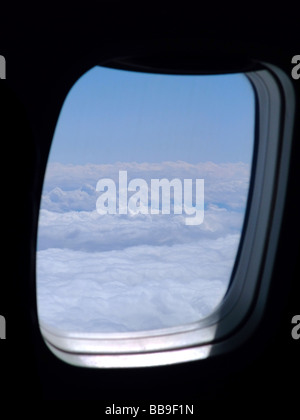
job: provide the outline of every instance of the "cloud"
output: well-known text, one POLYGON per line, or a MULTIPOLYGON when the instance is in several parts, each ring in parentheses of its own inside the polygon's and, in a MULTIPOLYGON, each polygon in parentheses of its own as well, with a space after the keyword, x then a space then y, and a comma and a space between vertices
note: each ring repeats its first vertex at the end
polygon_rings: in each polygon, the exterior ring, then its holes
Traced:
POLYGON ((48 324, 70 332, 117 332, 147 330, 170 327, 195 321, 209 314, 216 306, 225 294, 239 238, 239 235, 230 235, 216 240, 203 240, 191 243, 169 246, 164 245, 158 246, 142 245, 119 250, 92 253, 67 249, 52 248, 38 252, 37 265, 39 275, 38 288, 38 309, 40 319, 48 324))
POLYGON ((241 162, 235 163, 216 164, 212 162, 194 164, 178 161, 180 162, 146 163, 121 163, 101 165, 90 164, 82 165, 65 165, 58 163, 50 163, 47 168, 42 199, 42 208, 58 212, 63 212, 73 210, 79 211, 83 210, 90 211, 95 209, 96 198, 100 195, 96 191, 96 184, 100 178, 110 178, 118 184, 119 171, 124 170, 128 171, 128 182, 134 178, 143 178, 150 186, 150 180, 154 178, 166 178, 170 180, 175 178, 184 179, 205 179, 205 202, 217 204, 221 202, 223 206, 237 209, 243 209, 245 205, 249 182, 250 169, 249 165, 241 162))
POLYGON ((65 165, 54 163, 48 165, 44 187, 39 221, 37 263, 38 314, 45 323, 67 331, 90 332, 116 332, 146 330, 173 326, 196 321, 212 312, 226 292, 240 237, 249 182, 249 165, 242 163, 215 164, 211 162, 191 164, 185 162, 139 163, 134 162, 111 165, 65 165), (128 170, 128 179, 142 178, 149 182, 152 178, 183 179, 205 178, 205 208, 204 223, 196 226, 186 226, 184 214, 156 215, 149 214, 129 215, 99 215, 96 210, 96 201, 99 194, 96 190, 97 181, 101 178, 112 178, 117 184, 119 170, 128 170))
POLYGON ((39 251, 49 248, 65 248, 90 252, 124 249, 130 246, 147 245, 168 245, 188 243, 203 239, 215 239, 230 234, 235 234, 240 232, 243 220, 243 214, 214 206, 212 206, 205 211, 204 223, 197 226, 186 226, 184 215, 137 215, 133 217, 129 215, 99 215, 96 211, 90 212, 83 211, 79 212, 74 211, 63 213, 51 212, 47 210, 41 210, 39 223, 38 246, 39 251))

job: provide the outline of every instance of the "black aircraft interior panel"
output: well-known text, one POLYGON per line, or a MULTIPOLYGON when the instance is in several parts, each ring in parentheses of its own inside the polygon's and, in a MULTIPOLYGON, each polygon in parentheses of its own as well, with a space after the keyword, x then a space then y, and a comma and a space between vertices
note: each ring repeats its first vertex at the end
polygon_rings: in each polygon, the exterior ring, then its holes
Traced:
MULTIPOLYGON (((2 14, 0 29, 0 83, 2 168, 3 252, 0 286, 0 323, 1 401, 94 400, 99 402, 98 414, 121 414, 142 415, 153 405, 151 414, 187 414, 188 407, 193 407, 193 415, 201 413, 201 402, 208 400, 248 401, 254 406, 260 402, 270 403, 270 396, 274 407, 280 400, 290 405, 298 399, 297 379, 299 375, 300 333, 299 244, 300 231, 298 218, 300 213, 299 189, 300 87, 300 44, 299 31, 291 10, 264 19, 252 12, 246 17, 245 12, 238 15, 227 15, 181 9, 173 10, 162 7, 133 11, 118 2, 103 2, 97 13, 79 9, 65 11, 51 10, 11 10, 8 6, 2 14), (99 63, 120 68, 150 69, 172 71, 194 68, 203 73, 228 73, 238 71, 253 71, 268 63, 281 69, 289 78, 295 95, 294 121, 292 129, 291 154, 284 200, 283 213, 274 263, 270 268, 270 285, 265 305, 258 323, 249 336, 231 349, 204 359, 159 366, 101 368, 77 366, 64 362, 52 353, 41 335, 37 315, 36 288, 36 253, 37 227, 44 172, 57 120, 66 95, 81 75, 99 63), (122 411, 125 406, 134 411, 122 411)), ((281 113, 289 107, 282 102, 281 113)))

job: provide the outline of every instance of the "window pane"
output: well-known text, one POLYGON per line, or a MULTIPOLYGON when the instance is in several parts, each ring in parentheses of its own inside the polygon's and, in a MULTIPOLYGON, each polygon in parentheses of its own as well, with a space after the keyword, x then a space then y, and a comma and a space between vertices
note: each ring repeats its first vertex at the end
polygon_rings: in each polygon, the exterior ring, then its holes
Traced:
POLYGON ((254 95, 250 82, 243 74, 203 76, 150 74, 95 67, 79 79, 67 96, 57 124, 45 176, 39 220, 37 260, 37 285, 38 313, 40 320, 49 325, 69 332, 121 332, 147 330, 170 327, 197 321, 212 313, 226 293, 235 259, 242 229, 248 193, 254 136, 254 95))

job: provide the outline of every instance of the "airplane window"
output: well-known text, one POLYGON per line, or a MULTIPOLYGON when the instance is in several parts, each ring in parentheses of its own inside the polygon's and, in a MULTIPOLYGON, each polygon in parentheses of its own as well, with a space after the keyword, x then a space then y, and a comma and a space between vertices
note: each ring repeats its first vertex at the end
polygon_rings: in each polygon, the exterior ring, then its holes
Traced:
POLYGON ((228 288, 240 241, 247 203, 253 154, 255 105, 253 88, 244 74, 211 75, 175 75, 140 73, 96 66, 82 76, 73 87, 66 98, 57 125, 51 148, 44 181, 38 227, 37 266, 37 299, 39 319, 46 325, 63 331, 81 333, 118 333, 155 330, 193 323, 210 315, 222 302, 228 288))

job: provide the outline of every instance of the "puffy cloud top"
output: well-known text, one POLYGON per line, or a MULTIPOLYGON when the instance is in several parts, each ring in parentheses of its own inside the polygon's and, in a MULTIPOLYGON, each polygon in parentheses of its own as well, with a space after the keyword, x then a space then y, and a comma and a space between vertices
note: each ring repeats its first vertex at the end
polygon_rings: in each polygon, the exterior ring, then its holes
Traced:
POLYGON ((42 199, 39 223, 37 265, 38 310, 40 318, 46 323, 66 331, 105 332, 115 332, 145 330, 168 327, 196 321, 212 312, 225 294, 239 242, 248 190, 250 167, 243 163, 231 163, 217 164, 210 162, 191 164, 185 162, 139 163, 134 162, 111 165, 65 165, 54 163, 48 165, 42 199), (149 182, 154 178, 205 179, 205 221, 199 226, 187 226, 184 222, 184 215, 154 215, 150 214, 128 215, 99 215, 96 210, 96 201, 99 194, 96 190, 97 181, 101 178, 111 178, 118 184, 119 170, 128 170, 128 179, 141 178, 149 182))

